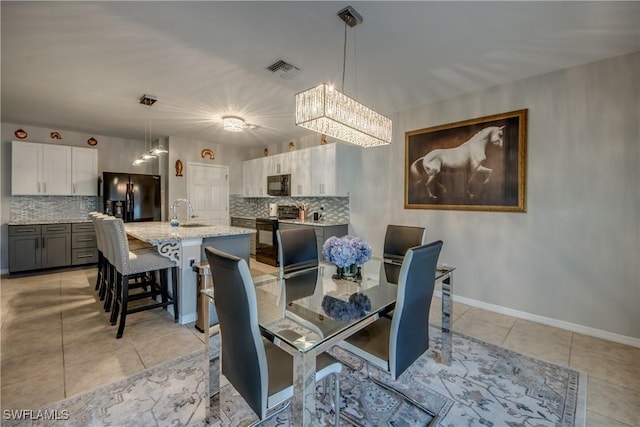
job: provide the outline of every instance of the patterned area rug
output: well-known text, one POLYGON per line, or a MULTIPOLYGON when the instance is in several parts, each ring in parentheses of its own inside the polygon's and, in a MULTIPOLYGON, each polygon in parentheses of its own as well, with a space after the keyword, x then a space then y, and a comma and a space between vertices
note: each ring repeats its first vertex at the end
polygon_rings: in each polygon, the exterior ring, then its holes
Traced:
MULTIPOLYGON (((584 426, 586 415, 586 374, 545 362, 458 334, 454 334, 454 359, 451 367, 436 363, 433 358, 440 347, 440 332, 435 328, 431 328, 433 346, 397 381, 391 381, 389 376, 374 369, 370 370, 371 375, 410 396, 436 413, 434 425, 443 427, 462 426, 584 426)), ((30 417, 39 419, 22 421, 2 421, 5 426, 204 426, 206 394, 205 390, 206 366, 202 352, 196 352, 147 370, 128 378, 59 402, 41 411, 34 410, 30 417)), ((393 393, 385 390, 366 378, 366 370, 352 370, 345 366, 341 376, 341 410, 346 416, 341 425, 361 424, 367 426, 411 426, 428 424, 433 418, 393 393)), ((220 397, 223 425, 246 425, 258 419, 231 386, 224 383, 220 397)), ((330 411, 330 395, 318 400, 317 411, 323 425, 331 425, 334 420, 330 411)), ((362 365, 360 359, 336 347, 333 354, 350 366, 362 365)), ((288 426, 288 410, 263 424, 267 426, 288 426)), ((317 389, 320 396, 323 390, 320 384, 317 389)), ((218 370, 215 362, 210 369, 218 370)))

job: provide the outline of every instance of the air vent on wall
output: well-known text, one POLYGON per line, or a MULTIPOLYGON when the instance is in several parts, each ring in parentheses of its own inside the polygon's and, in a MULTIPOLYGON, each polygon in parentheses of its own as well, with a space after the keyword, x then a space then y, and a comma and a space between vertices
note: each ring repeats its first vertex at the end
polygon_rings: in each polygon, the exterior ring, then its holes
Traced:
POLYGON ((280 78, 289 79, 293 77, 299 73, 301 69, 291 64, 290 64, 283 60, 277 60, 277 61, 265 68, 273 73, 279 73, 280 78))

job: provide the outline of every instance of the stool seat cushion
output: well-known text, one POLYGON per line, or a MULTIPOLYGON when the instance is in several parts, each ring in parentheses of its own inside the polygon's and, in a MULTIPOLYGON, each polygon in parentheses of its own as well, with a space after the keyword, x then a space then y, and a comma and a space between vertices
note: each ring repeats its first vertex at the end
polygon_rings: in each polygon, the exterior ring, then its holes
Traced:
POLYGON ((131 252, 130 250, 129 254, 128 271, 122 273, 132 275, 133 274, 170 268, 175 267, 176 263, 170 259, 163 256, 154 251, 141 251, 131 252))

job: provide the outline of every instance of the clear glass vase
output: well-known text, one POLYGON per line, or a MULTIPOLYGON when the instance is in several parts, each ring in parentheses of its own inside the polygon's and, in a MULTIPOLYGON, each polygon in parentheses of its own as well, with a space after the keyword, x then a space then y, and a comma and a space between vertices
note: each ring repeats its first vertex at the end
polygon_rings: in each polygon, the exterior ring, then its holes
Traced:
POLYGON ((362 279, 361 271, 361 267, 360 267, 355 264, 345 267, 340 267, 336 266, 337 268, 337 274, 333 276, 334 279, 343 280, 347 280, 355 282, 360 282, 362 279))

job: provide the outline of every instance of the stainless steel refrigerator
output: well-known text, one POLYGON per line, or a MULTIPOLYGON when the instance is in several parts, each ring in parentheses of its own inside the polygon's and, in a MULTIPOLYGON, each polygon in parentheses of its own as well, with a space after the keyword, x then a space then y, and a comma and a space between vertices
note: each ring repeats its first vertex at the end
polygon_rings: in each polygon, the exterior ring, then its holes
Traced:
POLYGON ((136 174, 103 172, 103 198, 105 213, 120 217, 126 222, 151 221, 161 221, 161 177, 157 175, 136 174))

